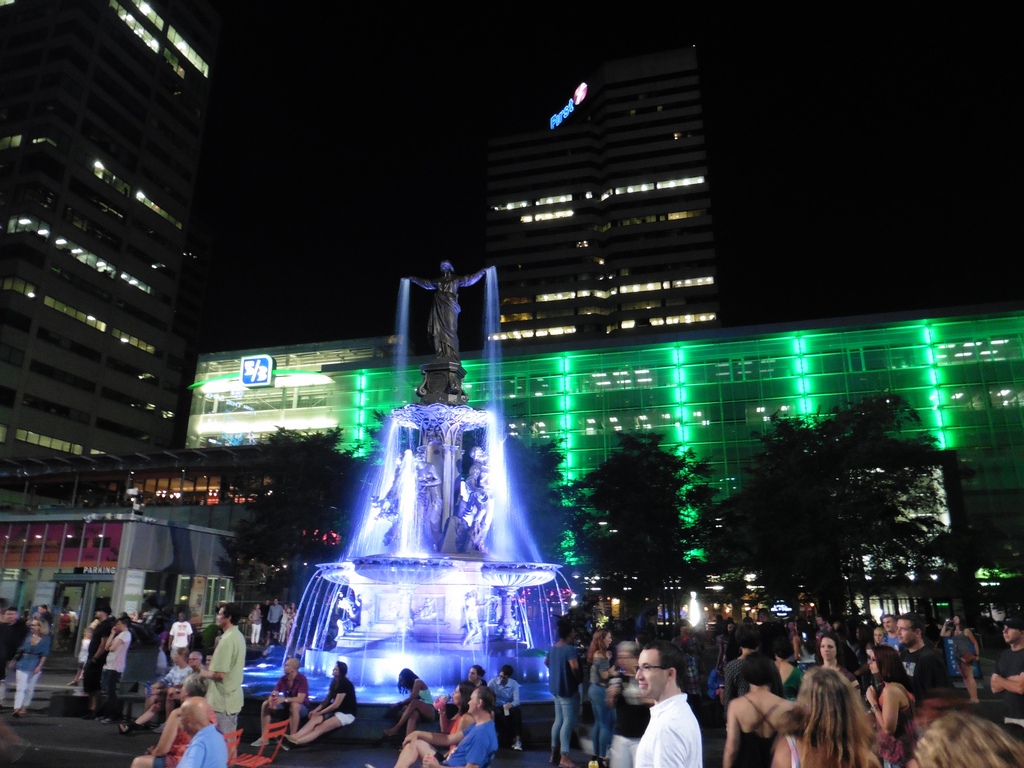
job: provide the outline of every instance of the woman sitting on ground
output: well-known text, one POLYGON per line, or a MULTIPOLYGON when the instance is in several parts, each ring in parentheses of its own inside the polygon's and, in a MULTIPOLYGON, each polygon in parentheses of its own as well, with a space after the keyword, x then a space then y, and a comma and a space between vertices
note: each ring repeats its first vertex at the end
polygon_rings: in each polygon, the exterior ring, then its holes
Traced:
POLYGON ((434 715, 431 695, 427 685, 414 673, 410 669, 406 668, 400 671, 398 679, 398 691, 409 694, 408 698, 398 703, 402 708, 402 713, 397 723, 392 727, 383 731, 384 737, 390 739, 396 736, 404 724, 406 735, 412 733, 420 722, 432 722, 434 715))
MULTIPOLYGON (((465 731, 474 721, 472 716, 468 714, 469 701, 473 692, 478 686, 467 680, 459 683, 452 695, 452 701, 458 708, 456 716, 450 721, 445 715, 447 703, 444 697, 438 697, 433 704, 440 714, 442 732, 452 735, 465 731)), ((436 759, 440 763, 448 758, 457 748, 458 744, 439 750, 429 743, 417 738, 409 740, 404 744, 394 768, 411 768, 425 760, 422 755, 430 750, 436 750, 436 759)))
POLYGON ((875 752, 876 741, 870 720, 858 695, 838 670, 825 667, 814 667, 805 673, 795 707, 789 711, 779 729, 779 733, 786 738, 776 738, 772 768, 879 768, 880 764, 875 752))
MULTIPOLYGON (((146 755, 134 758, 130 768, 175 768, 183 755, 192 737, 179 725, 180 707, 171 712, 167 719, 159 741, 155 746, 148 749, 146 755)), ((208 681, 196 673, 185 678, 182 691, 185 699, 192 697, 205 697, 208 686, 208 681)), ((216 726, 216 715, 210 711, 210 722, 216 726)))
MULTIPOLYGON (((727 734, 722 768, 770 768, 773 758, 773 748, 778 728, 785 714, 794 707, 794 703, 771 693, 770 687, 774 679, 774 664, 766 655, 756 652, 747 656, 743 663, 741 673, 749 685, 748 693, 731 701, 727 713, 727 734)), ((786 638, 780 636, 777 641, 785 649, 789 645, 786 638)))
POLYGON ((287 734, 285 738, 294 745, 308 744, 326 733, 354 722, 357 709, 356 693, 353 685, 347 677, 348 667, 344 661, 338 661, 333 671, 333 680, 325 700, 310 713, 306 724, 296 734, 287 734))

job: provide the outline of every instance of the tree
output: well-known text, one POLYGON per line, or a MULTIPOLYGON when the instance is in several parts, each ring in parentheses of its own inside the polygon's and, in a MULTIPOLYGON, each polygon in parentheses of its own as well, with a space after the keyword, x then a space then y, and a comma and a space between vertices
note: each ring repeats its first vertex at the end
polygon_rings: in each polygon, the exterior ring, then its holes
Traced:
POLYGON ((688 599, 687 589, 703 577, 696 522, 710 508, 714 491, 707 483, 710 473, 708 464, 688 449, 672 453, 661 448, 662 436, 650 433, 620 434, 618 447, 608 459, 579 482, 578 488, 583 506, 575 517, 573 528, 578 545, 577 554, 600 578, 603 591, 628 589, 638 602, 646 598, 654 599, 673 610, 688 599))
POLYGON ((823 416, 773 417, 770 431, 761 438, 763 450, 755 456, 740 491, 723 502, 704 530, 718 565, 736 565, 758 574, 766 590, 774 596, 792 598, 808 591, 833 612, 852 604, 856 594, 878 594, 908 579, 908 574, 932 572, 937 565, 933 543, 944 528, 937 516, 942 493, 937 474, 940 462, 933 438, 921 432, 920 416, 900 397, 881 394, 823 416))
POLYGON ((300 432, 278 428, 266 441, 263 459, 257 467, 262 480, 256 491, 256 499, 248 505, 250 515, 236 526, 236 538, 231 548, 239 563, 251 569, 262 570, 266 575, 268 592, 288 576, 285 566, 300 557, 317 562, 335 559, 341 551, 345 535, 349 532, 352 520, 341 500, 354 496, 346 491, 358 481, 365 469, 366 461, 356 457, 352 451, 339 451, 340 430, 334 429, 323 432, 300 432))

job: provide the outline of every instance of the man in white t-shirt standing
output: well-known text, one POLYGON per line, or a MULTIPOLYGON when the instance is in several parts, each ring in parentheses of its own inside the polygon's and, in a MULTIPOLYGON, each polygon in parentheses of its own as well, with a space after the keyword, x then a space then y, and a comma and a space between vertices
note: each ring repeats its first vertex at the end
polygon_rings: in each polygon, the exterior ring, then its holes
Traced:
POLYGON ((679 684, 684 678, 686 664, 682 651, 670 643, 660 641, 647 645, 640 655, 636 678, 642 696, 656 701, 650 712, 650 722, 637 748, 634 764, 635 768, 701 768, 703 764, 702 753, 702 739, 699 725, 679 684))
POLYGON ((180 648, 188 649, 190 645, 190 640, 193 633, 193 629, 192 624, 186 621, 186 614, 183 612, 178 612, 178 621, 171 625, 168 635, 168 656, 173 658, 174 652, 180 648))
POLYGON ((121 677, 125 670, 128 652, 132 639, 131 633, 128 629, 129 623, 127 616, 123 615, 114 622, 111 634, 106 644, 107 657, 102 673, 101 683, 106 699, 100 711, 100 722, 110 723, 122 716, 117 692, 121 677))

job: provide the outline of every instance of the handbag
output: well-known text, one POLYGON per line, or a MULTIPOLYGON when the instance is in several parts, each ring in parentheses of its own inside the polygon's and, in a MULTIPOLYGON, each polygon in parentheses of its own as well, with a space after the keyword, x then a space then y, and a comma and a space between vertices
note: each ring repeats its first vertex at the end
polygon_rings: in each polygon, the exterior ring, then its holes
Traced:
POLYGON ((963 663, 968 665, 973 664, 978 657, 977 653, 970 651, 963 655, 960 659, 963 663))

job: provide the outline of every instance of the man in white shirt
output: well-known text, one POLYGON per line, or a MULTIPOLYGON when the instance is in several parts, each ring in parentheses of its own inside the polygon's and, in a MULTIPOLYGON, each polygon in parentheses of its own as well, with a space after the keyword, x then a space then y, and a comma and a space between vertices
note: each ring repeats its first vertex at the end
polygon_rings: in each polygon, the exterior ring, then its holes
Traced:
POLYGON ((192 624, 186 621, 186 614, 183 612, 178 612, 178 621, 171 625, 168 635, 168 655, 173 656, 175 651, 180 648, 188 649, 193 631, 192 624))
POLYGON ((106 643, 107 656, 102 673, 101 683, 103 692, 107 697, 100 712, 102 716, 99 721, 109 723, 121 718, 121 708, 117 693, 121 677, 126 667, 128 651, 132 641, 132 636, 128 629, 129 619, 123 615, 114 622, 111 634, 106 643))
POLYGON ((669 643, 659 641, 646 646, 640 655, 636 678, 642 697, 655 700, 655 705, 651 708, 650 722, 637 748, 634 768, 703 768, 702 741, 699 725, 687 702, 687 695, 681 691, 679 683, 685 676, 685 660, 681 650, 669 643))

